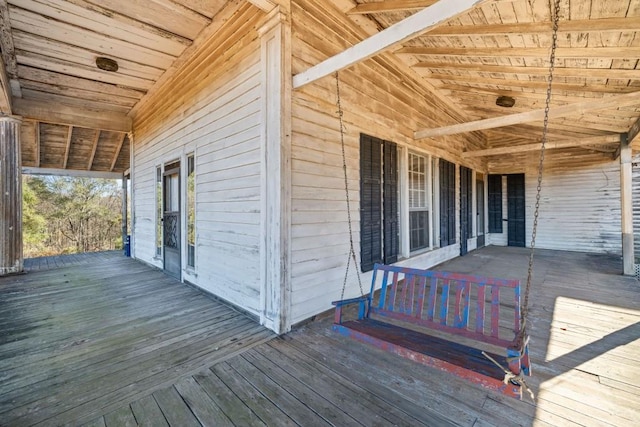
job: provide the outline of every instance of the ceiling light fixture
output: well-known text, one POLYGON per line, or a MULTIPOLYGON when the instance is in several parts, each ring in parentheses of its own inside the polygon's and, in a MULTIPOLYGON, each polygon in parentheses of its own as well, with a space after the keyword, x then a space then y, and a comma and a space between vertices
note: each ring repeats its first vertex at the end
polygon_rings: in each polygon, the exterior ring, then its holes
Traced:
POLYGON ((515 100, 513 97, 507 96, 499 96, 496 100, 496 105, 497 105, 501 107, 510 108, 514 106, 515 104, 515 100))
POLYGON ((118 71, 118 63, 114 60, 109 58, 103 57, 97 57, 96 60, 96 66, 100 69, 105 71, 114 72, 118 71))

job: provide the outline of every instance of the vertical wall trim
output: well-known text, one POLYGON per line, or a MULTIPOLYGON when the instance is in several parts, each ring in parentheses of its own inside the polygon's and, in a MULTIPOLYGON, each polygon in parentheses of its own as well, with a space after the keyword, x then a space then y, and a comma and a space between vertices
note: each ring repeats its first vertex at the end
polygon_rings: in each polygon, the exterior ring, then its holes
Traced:
MULTIPOLYGON (((135 187, 135 166, 134 143, 134 136, 133 132, 129 132, 128 135, 130 151, 129 183, 131 190, 130 199, 131 213, 130 224, 131 228, 130 233, 131 233, 130 242, 130 254, 131 258, 135 258, 135 246, 136 234, 135 230, 136 226, 135 203, 135 198, 136 194, 135 187)), ((155 193, 155 176, 154 178, 154 195, 155 193)), ((154 236, 154 247, 155 245, 155 234, 154 236)))
POLYGON ((405 146, 398 146, 399 154, 399 194, 400 233, 400 246, 399 255, 403 258, 408 258, 410 255, 410 241, 409 218, 409 203, 408 162, 408 148, 405 146))
POLYGON ((291 27, 289 15, 283 13, 281 8, 276 8, 268 17, 265 24, 258 30, 261 41, 261 95, 262 103, 261 126, 261 230, 260 265, 261 276, 260 315, 262 324, 278 333, 285 333, 291 329, 291 279, 290 275, 291 193, 291 27))
POLYGON ((621 196, 621 222, 622 242, 623 264, 623 275, 635 275, 635 267, 633 233, 633 212, 632 189, 633 185, 632 180, 632 150, 627 138, 627 134, 622 134, 620 142, 620 174, 621 196))
POLYGON ((20 133, 21 120, 3 115, 0 119, 0 256, 0 276, 22 272, 24 263, 23 254, 22 213, 22 179, 20 133))

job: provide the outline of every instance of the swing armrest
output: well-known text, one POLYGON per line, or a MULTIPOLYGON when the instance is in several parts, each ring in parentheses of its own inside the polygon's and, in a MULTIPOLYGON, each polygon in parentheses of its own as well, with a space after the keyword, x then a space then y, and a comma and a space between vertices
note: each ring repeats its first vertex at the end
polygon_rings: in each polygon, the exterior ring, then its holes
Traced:
POLYGON ((360 297, 342 300, 332 302, 332 305, 336 306, 335 316, 334 323, 338 324, 342 324, 342 307, 357 303, 359 304, 358 317, 359 321, 365 317, 365 310, 366 304, 369 298, 365 296, 360 297))

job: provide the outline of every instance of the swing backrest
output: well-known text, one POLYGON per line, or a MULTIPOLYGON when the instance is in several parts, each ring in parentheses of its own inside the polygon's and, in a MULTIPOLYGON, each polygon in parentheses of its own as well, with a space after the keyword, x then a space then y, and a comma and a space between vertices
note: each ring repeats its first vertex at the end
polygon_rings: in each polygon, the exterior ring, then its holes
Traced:
POLYGON ((409 268, 375 264, 369 303, 370 314, 382 316, 466 337, 507 348, 512 343, 515 333, 520 329, 520 285, 519 281, 437 271, 413 269, 409 268), (371 299, 378 282, 381 287, 378 300, 371 299), (501 326, 501 312, 506 318, 501 326), (509 323, 514 326, 510 331, 509 323))

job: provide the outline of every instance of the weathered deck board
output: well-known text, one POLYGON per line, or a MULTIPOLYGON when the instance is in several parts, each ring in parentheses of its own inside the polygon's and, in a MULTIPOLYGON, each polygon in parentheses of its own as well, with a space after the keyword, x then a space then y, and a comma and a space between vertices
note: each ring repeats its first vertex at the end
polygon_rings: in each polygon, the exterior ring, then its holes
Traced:
POLYGON ((114 425, 137 423, 136 411, 156 426, 159 419, 150 402, 135 403, 138 399, 171 386, 184 375, 214 364, 273 337, 272 333, 238 311, 168 277, 161 272, 122 256, 120 252, 88 254, 89 262, 82 262, 82 256, 57 257, 58 268, 33 272, 0 280, 0 425, 77 424, 77 420, 114 425))
MULTIPOLYGON (((4 346, 18 345, 21 351, 38 344, 34 331, 50 328, 42 316, 46 307, 34 307, 37 329, 17 328, 13 332, 27 335, 22 341, 0 344, 0 365, 10 362, 10 375, 25 374, 23 385, 17 376, 9 377, 8 389, 0 382, 0 408, 9 408, 11 392, 18 403, 44 396, 35 388, 40 384, 51 396, 0 413, 0 424, 5 425, 5 416, 30 408, 41 415, 9 419, 8 425, 55 424, 126 425, 133 416, 137 425, 216 425, 269 426, 273 425, 458 426, 480 427, 510 425, 537 426, 630 426, 640 421, 640 389, 637 385, 640 354, 640 282, 619 275, 620 260, 611 257, 562 252, 538 251, 530 311, 533 376, 528 381, 537 394, 537 402, 519 401, 483 389, 462 380, 332 333, 329 317, 308 324, 282 337, 248 348, 233 349, 218 359, 198 356, 194 346, 211 347, 206 330, 226 329, 222 345, 244 340, 243 328, 253 328, 235 320, 237 313, 225 306, 209 308, 210 300, 190 297, 194 291, 156 273, 158 290, 148 297, 160 307, 157 319, 143 313, 124 317, 121 321, 104 320, 82 329, 82 323, 92 319, 85 299, 75 298, 82 321, 70 322, 77 332, 92 337, 89 342, 79 342, 77 354, 68 354, 64 344, 75 343, 60 330, 56 336, 67 338, 24 353, 26 365, 43 366, 63 379, 67 374, 73 380, 66 386, 21 366, 18 354, 2 359, 4 346), (122 344, 131 339, 131 359, 109 351, 109 342, 122 344), (102 375, 111 369, 110 357, 115 365, 139 361, 136 367, 116 369, 109 378, 102 375), (136 392, 114 384, 126 379, 139 379, 136 392), (149 376, 137 373, 160 365, 159 373, 149 376), (104 384, 105 396, 98 396, 90 387, 104 384), (153 299, 158 292, 167 292, 171 300, 153 299), (193 363, 180 361, 180 357, 197 357, 193 363), (48 353, 63 366, 46 361, 48 353), (101 337, 113 327, 115 337, 101 337), (180 308, 182 299, 193 309, 180 308), (230 321, 239 326, 227 330, 230 321), (73 396, 74 387, 83 395, 73 396)), ((444 270, 521 279, 526 274, 527 252, 521 249, 488 247, 438 267, 444 270)), ((140 288, 131 290, 129 296, 134 305, 142 305, 154 281, 138 280, 140 288)), ((73 292, 54 292, 54 284, 31 303, 46 305, 51 298, 65 298, 73 292)), ((15 294, 21 287, 9 283, 11 303, 30 305, 27 295, 15 294)), ((69 287, 50 269, 47 281, 69 287)), ((96 304, 108 307, 110 298, 96 297, 96 304)), ((37 293, 36 282, 23 282, 27 288, 37 293)), ((57 316, 73 306, 68 302, 57 316)), ((94 294, 101 288, 88 286, 94 294)), ((91 267, 82 267, 90 277, 91 267)))

